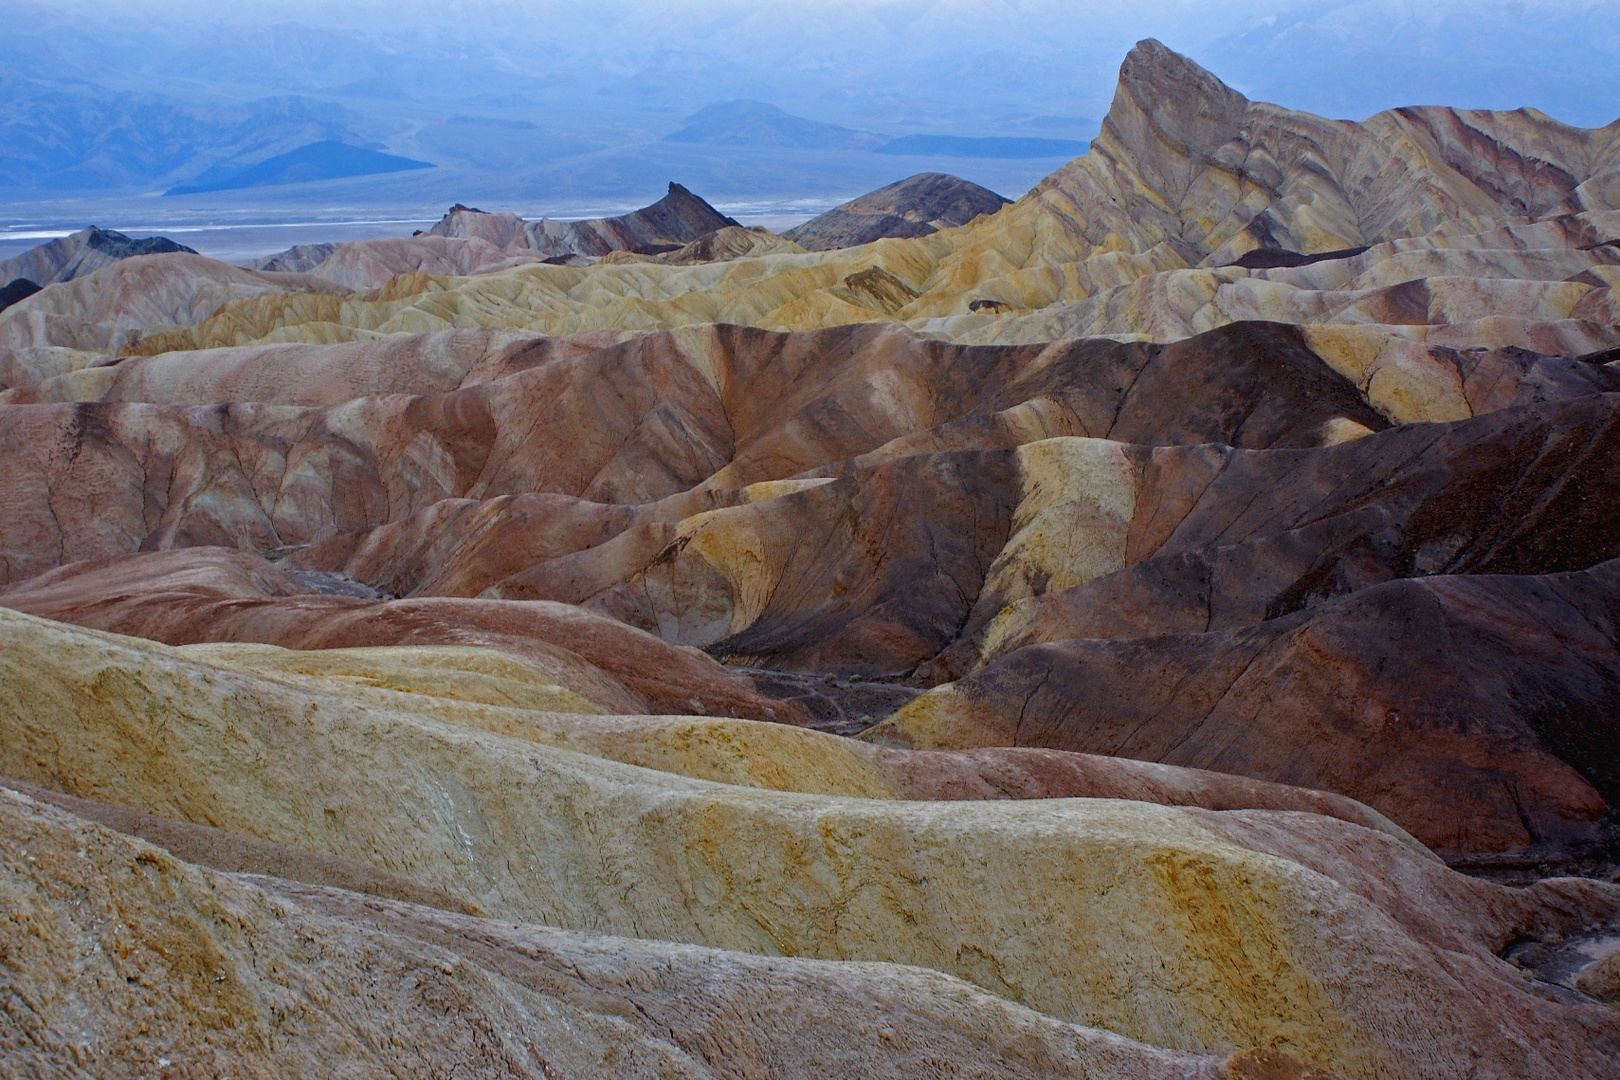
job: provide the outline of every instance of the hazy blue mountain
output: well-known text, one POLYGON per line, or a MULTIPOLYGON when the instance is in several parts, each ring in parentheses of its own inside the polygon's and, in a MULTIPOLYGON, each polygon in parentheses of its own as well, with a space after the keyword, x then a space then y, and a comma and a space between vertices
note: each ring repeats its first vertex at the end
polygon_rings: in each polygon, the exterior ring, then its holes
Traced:
POLYGON ((943 135, 912 135, 895 139, 874 150, 879 154, 936 157, 1024 159, 1047 158, 1073 158, 1086 152, 1089 143, 1084 141, 1023 137, 967 137, 943 135))
POLYGON ((683 127, 664 137, 668 142, 742 146, 789 147, 805 149, 858 150, 876 149, 887 141, 886 137, 792 115, 778 107, 760 101, 734 100, 707 107, 687 117, 683 127))
POLYGON ((192 181, 169 189, 165 196, 283 185, 316 180, 325 180, 433 168, 434 164, 353 146, 330 139, 306 145, 242 168, 211 168, 192 181))
POLYGON ((340 106, 299 97, 268 98, 245 103, 192 107, 161 95, 116 91, 78 80, 43 81, 0 71, 0 189, 88 191, 128 188, 198 172, 215 163, 233 163, 325 139, 355 138, 347 112, 340 106))

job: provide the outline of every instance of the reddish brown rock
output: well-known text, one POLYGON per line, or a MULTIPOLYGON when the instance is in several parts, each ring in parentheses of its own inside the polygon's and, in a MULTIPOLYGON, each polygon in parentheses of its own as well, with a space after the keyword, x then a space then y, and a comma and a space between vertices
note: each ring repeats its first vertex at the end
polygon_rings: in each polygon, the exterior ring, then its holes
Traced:
POLYGON ((550 362, 575 360, 622 339, 624 335, 600 330, 567 338, 540 338, 528 334, 482 327, 417 335, 405 335, 333 345, 271 344, 126 357, 114 366, 71 373, 9 390, 0 400, 11 405, 80 401, 137 402, 171 405, 208 405, 223 402, 251 402, 304 406, 331 406, 358 398, 392 394, 431 395, 485 383, 550 362))
MULTIPOLYGON (((1167 347, 1079 341, 1046 348, 963 348, 926 341, 902 330, 865 325, 794 336, 730 327, 657 335, 581 354, 567 346, 535 345, 521 355, 539 360, 526 370, 442 395, 365 397, 324 409, 239 403, 186 408, 147 402, 0 406, 0 494, 9 514, 0 524, 0 576, 15 581, 57 563, 146 548, 215 544, 262 551, 365 531, 416 513, 443 499, 552 492, 604 503, 646 503, 700 486, 726 488, 783 478, 886 448, 883 458, 921 451, 1011 446, 1050 434, 1096 435, 1148 442, 1219 440, 1254 446, 1315 445, 1331 440, 1343 422, 1374 428, 1384 422, 1288 328, 1238 327, 1167 347)), ((332 389, 293 390, 307 364, 293 356, 281 390, 256 396, 296 400, 343 395, 343 366, 332 374, 332 389)), ((348 372, 377 386, 382 356, 348 351, 348 372)), ((186 401, 185 380, 171 372, 161 384, 186 401)), ((251 385, 235 373, 215 385, 251 385)))
POLYGON ((566 687, 609 711, 632 713, 705 713, 790 722, 804 719, 795 706, 759 695, 746 678, 730 672, 699 652, 674 646, 619 622, 563 605, 440 598, 386 602, 322 593, 257 558, 243 553, 205 548, 117 558, 69 565, 0 592, 0 606, 106 631, 144 637, 175 645, 205 642, 260 642, 297 650, 392 645, 476 645, 508 653, 539 665, 566 687))

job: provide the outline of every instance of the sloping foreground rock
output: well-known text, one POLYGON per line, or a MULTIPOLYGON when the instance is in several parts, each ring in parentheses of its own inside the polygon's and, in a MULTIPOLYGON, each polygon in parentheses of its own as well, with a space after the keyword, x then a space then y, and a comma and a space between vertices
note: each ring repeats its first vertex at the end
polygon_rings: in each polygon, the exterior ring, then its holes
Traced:
POLYGON ((231 300, 273 294, 323 295, 332 300, 348 289, 303 275, 249 271, 191 253, 130 256, 75 280, 46 287, 0 312, 0 386, 15 386, 114 361, 121 348, 150 328, 186 326, 210 319, 231 300))
MULTIPOLYGON (((257 640, 298 647, 489 643, 551 667, 560 686, 608 711, 701 711, 803 723, 805 718, 690 657, 637 670, 674 642, 753 664, 943 681, 1028 643, 1209 633, 1255 626, 1394 579, 1439 574, 1541 574, 1585 569, 1617 555, 1612 368, 1500 349, 1449 369, 1457 402, 1487 412, 1471 420, 1394 427, 1293 328, 1247 323, 1166 346, 1088 341, 1033 348, 961 348, 874 326, 797 336, 734 328, 685 331, 593 349, 587 341, 502 340, 479 330, 368 349, 333 345, 326 380, 295 381, 321 357, 295 346, 283 372, 251 372, 230 355, 207 356, 196 382, 206 394, 236 385, 316 401, 432 379, 465 387, 440 395, 359 397, 331 407, 124 403, 0 405, 3 565, 22 608, 79 619, 106 601, 95 573, 133 597, 156 583, 93 564, 25 584, 60 562, 211 544, 284 553, 301 569, 340 573, 407 600, 379 606, 331 597, 266 599, 295 586, 227 588, 104 626, 175 640, 257 640)), ((1602 839, 1613 790, 1592 768, 1590 725, 1573 741, 1531 739, 1547 690, 1490 704, 1510 742, 1470 727, 1458 752, 1433 741, 1393 789, 1293 741, 1289 774, 1225 759, 1187 763, 1351 794, 1455 857, 1569 858, 1602 839), (1447 792, 1479 789, 1449 812, 1447 792)), ((160 357, 131 366, 126 387, 152 397, 187 395, 183 363, 160 357)), ((1399 703, 1413 691, 1375 664, 1368 696, 1399 703)), ((1435 704, 1426 724, 1463 724, 1461 698, 1435 704)), ((1332 713, 1309 686, 1291 686, 1300 710, 1332 713)), ((1600 710, 1610 670, 1599 665, 1588 705, 1600 710)))
POLYGON ((188 864, 161 850, 7 791, 0 791, 0 844, 15 854, 0 871, 5 917, 0 922, 0 965, 14 1006, 0 1015, 0 1050, 17 1075, 121 1077, 478 1075, 492 1077, 787 1077, 866 1076, 1140 1077, 1167 1080, 1250 1080, 1303 1073, 1276 1052, 1208 1055, 1162 1050, 1048 1018, 935 972, 896 965, 784 959, 483 920, 274 879, 216 873, 188 864))
MULTIPOLYGON (((533 741, 489 708, 305 676, 262 675, 151 644, 4 614, 0 772, 69 793, 359 861, 475 904, 495 918, 771 954, 923 965, 1050 1015, 1174 1050, 1270 1045, 1304 1061, 1356 1076, 1611 1076, 1620 1044, 1620 1012, 1529 978, 1498 955, 1521 939, 1575 932, 1620 915, 1620 887, 1568 879, 1516 891, 1461 877, 1398 837, 1316 815, 1176 809, 1108 800, 959 803, 884 801, 783 793, 687 779, 533 741)), ((142 851, 1 794, 16 841, 7 879, 33 896, 63 878, 84 888, 80 904, 16 905, 49 932, 19 939, 31 951, 90 932, 118 934, 129 951, 104 948, 94 964, 146 964, 150 991, 112 967, 108 991, 222 1019, 254 992, 282 994, 234 969, 242 938, 303 925, 307 932, 279 979, 342 978, 352 949, 311 949, 330 932, 303 913, 344 913, 362 921, 346 940, 386 952, 365 927, 465 926, 454 917, 277 886, 268 912, 232 883, 142 851), (194 901, 214 913, 176 940, 159 917, 130 919, 155 891, 182 913, 194 901), (97 922, 104 873, 129 897, 121 921, 97 922), (167 962, 135 947, 144 926, 173 944, 167 962)), ((481 962, 441 943, 443 999, 482 1009, 481 962)), ((423 987, 418 976, 394 999, 342 995, 338 1016, 369 1023, 350 1009, 406 1008, 423 987)), ((60 966, 34 962, 25 969, 61 988, 60 966)), ((510 1025, 491 1025, 485 1047, 508 1046, 510 1025)), ((538 941, 527 931, 501 931, 497 946, 538 941)), ((292 1017, 320 988, 282 998, 292 1017)), ((327 1011, 306 1029, 337 1039, 327 1011)))
POLYGON ((804 721, 794 706, 763 697, 747 681, 694 650, 677 647, 619 622, 568 605, 439 598, 378 603, 354 597, 324 594, 255 557, 212 547, 70 565, 0 593, 0 604, 52 618, 175 644, 207 642, 258 642, 303 650, 348 649, 382 646, 474 646, 508 655, 567 693, 545 707, 607 712, 701 712, 794 722, 804 721))

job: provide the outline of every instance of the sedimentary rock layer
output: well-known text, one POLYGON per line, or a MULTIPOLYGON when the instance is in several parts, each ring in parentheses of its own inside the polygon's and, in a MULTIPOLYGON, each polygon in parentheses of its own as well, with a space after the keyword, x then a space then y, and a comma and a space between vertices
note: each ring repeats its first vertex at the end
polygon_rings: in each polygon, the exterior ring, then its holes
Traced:
POLYGON ((1166 1051, 1051 1019, 933 971, 897 965, 792 960, 483 920, 274 879, 217 873, 9 792, 0 792, 0 838, 20 855, 0 872, 10 927, 4 970, 15 993, 31 1002, 28 1023, 2 1028, 8 1065, 28 1073, 106 1077, 233 1075, 237 1076, 445 1074, 515 1077, 594 1076, 639 1077, 914 1075, 1048 1077, 1136 1075, 1166 1080, 1245 1080, 1299 1065, 1272 1050, 1232 1055, 1166 1051), (738 1039, 737 1017, 749 1016, 746 1039, 738 1039))
POLYGON ((0 262, 0 279, 9 282, 20 277, 40 286, 73 280, 126 258, 143 255, 181 252, 195 254, 194 250, 163 237, 133 239, 119 232, 91 227, 51 241, 18 257, 0 262))
POLYGON ((1530 111, 1488 112, 1433 108, 1399 109, 1350 125, 1247 100, 1186 59, 1149 40, 1127 57, 1113 105, 1088 153, 1048 178, 1018 202, 957 228, 826 252, 771 254, 702 266, 612 262, 594 266, 508 265, 540 253, 526 225, 510 215, 469 215, 458 235, 371 242, 423 253, 382 259, 337 280, 368 289, 402 275, 385 293, 326 304, 285 296, 270 321, 256 315, 263 303, 247 300, 184 337, 158 335, 159 347, 208 347, 266 340, 335 341, 372 333, 446 329, 474 322, 555 335, 605 327, 649 332, 690 323, 727 322, 793 330, 871 320, 903 320, 931 335, 964 342, 1038 342, 1072 334, 1174 340, 1229 322, 1260 318, 1311 324, 1385 326, 1401 336, 1448 347, 1517 345, 1553 355, 1620 346, 1614 295, 1620 178, 1620 127, 1577 130, 1530 111), (478 245, 489 258, 451 255, 454 245, 478 245))
MULTIPOLYGON (((290 557, 289 566, 345 576, 401 600, 381 607, 329 596, 268 604, 299 587, 208 583, 165 624, 153 613, 109 626, 173 641, 257 640, 297 647, 492 642, 577 672, 561 684, 607 711, 698 711, 806 722, 798 706, 765 701, 722 673, 664 661, 653 678, 610 656, 651 657, 672 642, 749 664, 943 682, 1039 641, 1204 635, 1257 626, 1391 580, 1432 575, 1563 573, 1614 558, 1614 368, 1514 349, 1462 353, 1337 336, 1245 323, 1168 345, 1082 341, 1039 347, 954 347, 870 324, 795 336, 729 327, 688 330, 626 341, 536 339, 481 330, 319 348, 287 345, 130 359, 93 385, 84 372, 15 391, 1 411, 7 513, 0 527, 10 604, 75 619, 72 588, 87 588, 84 611, 102 609, 119 553, 217 544, 290 557), (587 626, 601 648, 581 659, 568 639, 587 626), (24 582, 74 559, 92 564, 24 582), (206 406, 219 396, 263 403, 206 406)), ((1183 762, 1360 797, 1453 856, 1570 857, 1605 838, 1613 785, 1592 768, 1606 729, 1593 719, 1568 739, 1552 737, 1538 710, 1559 676, 1544 688, 1491 706, 1512 747, 1480 727, 1390 788, 1374 766, 1339 773, 1344 756, 1302 746, 1286 766, 1214 757, 1183 762)), ((1339 666, 1375 699, 1402 702, 1429 668, 1402 674, 1354 651, 1339 666)), ((1218 684, 1225 669, 1206 648, 1168 686, 1218 684)), ((988 719, 966 745, 1020 741, 988 719)), ((1515 647, 1500 636, 1477 643, 1484 668, 1515 647)), ((1298 709, 1332 713, 1327 689, 1304 691, 1298 709)), ((1459 697, 1423 722, 1445 726, 1466 711, 1459 697)), ((1611 673, 1600 664, 1595 697, 1581 706, 1597 717, 1611 673)), ((1136 756, 1161 756, 1151 725, 1136 756)), ((158 585, 136 571, 128 595, 158 585)), ((1065 748, 1121 752, 1105 740, 1065 748)))
POLYGON ((1620 764, 1614 757, 1616 709, 1620 709, 1620 563, 1608 562, 1590 571, 1537 577, 1461 575, 1389 582, 1241 629, 1108 639, 1070 638, 1013 650, 981 671, 917 699, 871 735, 920 747, 1022 745, 1081 750, 1225 771, 1346 793, 1386 812, 1433 848, 1454 858, 1517 851, 1526 859, 1569 858, 1613 842, 1605 828, 1620 797, 1620 764))

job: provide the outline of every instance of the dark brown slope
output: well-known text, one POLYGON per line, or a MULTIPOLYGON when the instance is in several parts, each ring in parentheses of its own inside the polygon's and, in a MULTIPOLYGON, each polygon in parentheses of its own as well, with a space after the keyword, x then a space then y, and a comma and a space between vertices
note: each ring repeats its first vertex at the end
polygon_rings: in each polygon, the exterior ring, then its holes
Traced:
POLYGON ((118 232, 93 226, 48 242, 0 263, 0 281, 8 282, 21 278, 40 286, 69 281, 128 257, 171 252, 197 253, 191 249, 160 236, 135 239, 118 232))
MULTIPOLYGON (((738 222, 720 213, 705 201, 677 183, 671 182, 664 198, 631 214, 582 224, 590 226, 580 231, 597 234, 604 241, 616 241, 609 250, 624 249, 638 251, 686 244, 726 226, 736 226, 738 222)), ((581 254, 605 254, 606 250, 598 252, 586 251, 581 254)))
MULTIPOLYGON (((1004 621, 990 654, 999 656, 1028 644, 1077 637, 1127 638, 1245 626, 1389 579, 1450 573, 1495 574, 1546 573, 1582 569, 1620 553, 1620 396, 1600 393, 1563 402, 1511 408, 1452 425, 1412 425, 1339 446, 1311 451, 1239 452, 1216 446, 1160 448, 1145 466, 1121 572, 1034 598, 1015 618, 1004 621)), ((961 673, 978 658, 977 647, 960 649, 933 676, 938 679, 961 673)), ((967 629, 971 638, 1001 607, 991 603, 967 629)))
POLYGON ((649 530, 640 560, 629 560, 620 545, 538 565, 499 584, 499 595, 584 602, 669 638, 776 666, 896 675, 919 667, 918 680, 932 684, 969 670, 986 646, 997 656, 1025 644, 1070 637, 1142 636, 1249 625, 1391 579, 1440 573, 1543 573, 1582 569, 1620 553, 1620 396, 1596 395, 1561 403, 1519 407, 1460 424, 1407 426, 1330 448, 1243 452, 1219 445, 1122 448, 1136 472, 1135 510, 1125 542, 1125 569, 1071 589, 1034 595, 1017 614, 1002 610, 1019 597, 986 584, 1025 490, 1013 450, 920 454, 848 471, 824 486, 716 514, 698 533, 649 530), (746 600, 726 551, 745 542, 753 580, 770 581, 763 604, 746 600), (738 609, 749 611, 747 628, 735 629, 738 609))
POLYGON ((1459 575, 1387 582, 1279 619, 1225 631, 1119 640, 1075 639, 1022 648, 971 676, 919 699, 872 734, 883 741, 912 746, 1036 746, 1116 755, 1215 770, 1347 794, 1380 810, 1452 860, 1485 855, 1549 862, 1598 856, 1617 839, 1611 811, 1620 801, 1620 561, 1583 571, 1543 576, 1459 575))
POLYGON ((994 213, 1011 201, 987 189, 957 177, 939 173, 922 173, 858 197, 783 234, 808 250, 819 251, 855 246, 888 237, 911 237, 927 235, 938 230, 963 225, 984 214, 994 213))

